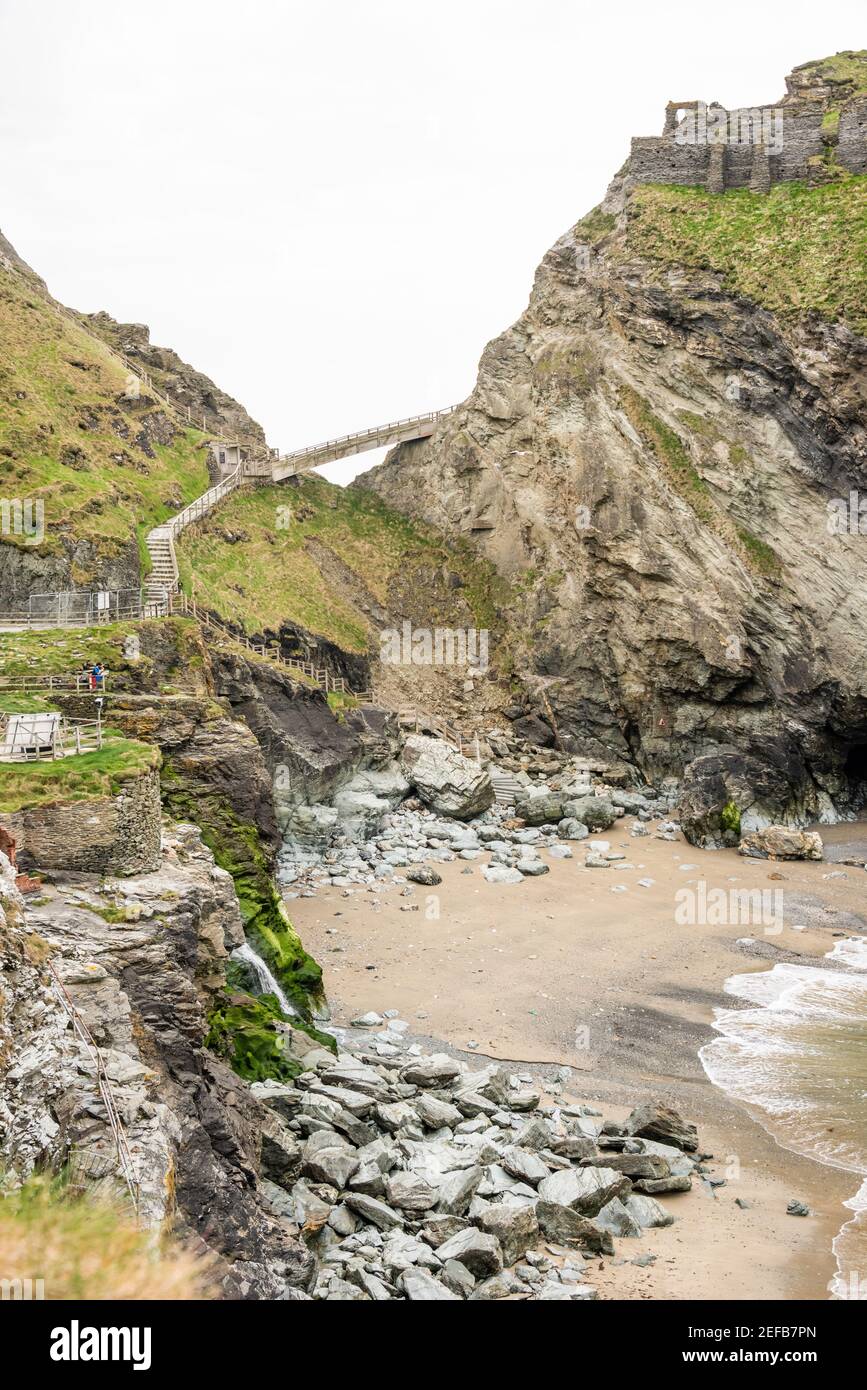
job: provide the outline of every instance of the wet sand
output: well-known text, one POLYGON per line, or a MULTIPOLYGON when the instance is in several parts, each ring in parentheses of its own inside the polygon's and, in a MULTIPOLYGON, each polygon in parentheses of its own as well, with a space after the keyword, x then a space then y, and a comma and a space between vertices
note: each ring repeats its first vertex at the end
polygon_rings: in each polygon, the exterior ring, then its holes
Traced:
POLYGON ((831 1242, 848 1214, 840 1203, 860 1186, 857 1177, 781 1149, 748 1109, 711 1085, 697 1052, 711 1037, 714 1006, 732 1007, 722 988, 727 977, 784 961, 816 963, 839 938, 867 928, 856 913, 865 906, 865 871, 832 863, 775 863, 744 859, 732 851, 706 853, 684 843, 632 837, 615 827, 604 836, 634 868, 584 869, 582 844, 571 861, 546 858, 551 873, 513 885, 488 884, 478 871, 485 859, 437 866, 444 880, 437 888, 417 887, 405 898, 397 886, 378 892, 333 888, 287 905, 307 947, 322 964, 334 1019, 340 1024, 361 1011, 396 1008, 418 1038, 440 1043, 468 1058, 499 1058, 548 1079, 561 1064, 575 1069, 565 1092, 617 1119, 638 1101, 654 1096, 672 1103, 699 1126, 700 1149, 715 1155, 708 1168, 727 1182, 713 1194, 702 1184, 663 1201, 677 1218, 671 1228, 646 1232, 640 1241, 618 1241, 618 1259, 651 1252, 658 1258, 647 1268, 607 1261, 594 1277, 601 1297, 765 1299, 825 1298, 834 1263, 831 1242), (782 922, 679 923, 677 890, 697 892, 700 879, 710 888, 765 890, 783 897, 766 900, 766 915, 781 909, 782 922), (805 1219, 786 1215, 786 1203, 794 1197, 806 1201, 814 1214, 805 1219))

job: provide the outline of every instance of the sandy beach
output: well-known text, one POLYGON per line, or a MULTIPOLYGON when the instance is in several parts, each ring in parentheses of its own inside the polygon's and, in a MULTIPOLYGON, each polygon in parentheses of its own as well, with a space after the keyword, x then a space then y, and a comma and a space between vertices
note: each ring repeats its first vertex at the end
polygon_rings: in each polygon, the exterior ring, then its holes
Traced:
POLYGON ((741 858, 734 850, 711 853, 651 837, 631 838, 623 822, 604 836, 627 860, 604 869, 585 869, 581 844, 570 861, 545 858, 551 872, 513 886, 487 883, 479 872, 484 859, 438 865, 443 881, 437 888, 329 889, 287 904, 306 946, 322 964, 333 1017, 338 1024, 368 1010, 396 1009, 424 1044, 436 1043, 467 1059, 499 1058, 543 1081, 564 1065, 574 1069, 564 1093, 618 1120, 637 1102, 654 1096, 673 1104, 696 1124, 710 1174, 727 1182, 712 1192, 704 1183, 663 1201, 676 1217, 674 1225, 619 1244, 622 1263, 609 1262, 593 1276, 602 1298, 825 1299, 835 1264, 830 1245, 848 1214, 840 1204, 860 1186, 857 1177, 781 1148, 746 1106, 729 1098, 707 1078, 697 1051, 712 1038, 714 1008, 733 1006, 723 987, 727 978, 781 962, 818 963, 839 938, 867 928, 857 914, 864 902, 864 870, 832 863, 775 863, 741 858), (715 925, 681 920, 703 879, 708 890, 766 890, 781 921, 715 925), (795 1197, 807 1203, 813 1213, 805 1219, 786 1215, 786 1204, 795 1197), (650 1251, 657 1260, 637 1267, 631 1258, 650 1251))

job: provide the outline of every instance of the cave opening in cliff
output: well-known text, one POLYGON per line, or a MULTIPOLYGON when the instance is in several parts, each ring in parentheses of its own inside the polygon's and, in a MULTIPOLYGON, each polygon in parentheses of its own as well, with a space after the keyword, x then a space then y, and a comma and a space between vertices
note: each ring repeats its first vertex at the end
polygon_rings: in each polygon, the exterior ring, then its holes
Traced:
POLYGON ((848 751, 844 767, 844 771, 848 781, 851 804, 856 811, 867 814, 867 742, 854 745, 848 751))

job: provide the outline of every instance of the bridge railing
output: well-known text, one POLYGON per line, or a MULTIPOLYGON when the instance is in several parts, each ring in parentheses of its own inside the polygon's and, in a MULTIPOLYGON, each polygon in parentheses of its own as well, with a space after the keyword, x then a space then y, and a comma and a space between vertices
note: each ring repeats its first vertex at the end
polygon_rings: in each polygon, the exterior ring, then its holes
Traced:
POLYGON ((363 442, 375 447, 377 443, 387 444, 393 436, 409 429, 429 424, 433 426, 453 413, 455 407, 404 418, 384 424, 330 439, 280 456, 275 466, 281 468, 292 465, 298 465, 324 454, 338 453, 343 449, 349 449, 363 442))

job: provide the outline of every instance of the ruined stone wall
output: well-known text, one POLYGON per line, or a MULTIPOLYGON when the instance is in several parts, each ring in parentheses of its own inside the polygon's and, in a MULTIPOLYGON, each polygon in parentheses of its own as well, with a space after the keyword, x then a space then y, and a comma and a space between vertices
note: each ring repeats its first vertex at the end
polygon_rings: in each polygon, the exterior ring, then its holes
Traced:
POLYGON ((52 869, 101 874, 129 875, 155 871, 160 861, 161 809, 159 773, 155 770, 150 770, 127 781, 117 796, 71 802, 38 805, 4 817, 4 827, 16 840, 18 864, 27 869, 52 869))
POLYGON ((840 163, 849 171, 855 173, 867 173, 867 98, 856 102, 852 102, 843 110, 840 121, 837 154, 840 163))
MULTIPOLYGON (((812 161, 826 153, 822 124, 825 112, 818 107, 800 111, 769 107, 723 113, 720 107, 709 109, 707 133, 693 109, 679 125, 658 137, 635 137, 631 143, 630 175, 638 181, 712 186, 715 175, 713 149, 722 148, 723 188, 756 187, 756 162, 765 159, 770 183, 808 179, 812 161), (715 145, 714 121, 727 116, 728 138, 715 145), (760 154, 761 133, 772 133, 765 152, 760 154)), ((867 173, 867 100, 847 104, 841 115, 834 161, 850 173, 867 173)))

